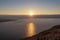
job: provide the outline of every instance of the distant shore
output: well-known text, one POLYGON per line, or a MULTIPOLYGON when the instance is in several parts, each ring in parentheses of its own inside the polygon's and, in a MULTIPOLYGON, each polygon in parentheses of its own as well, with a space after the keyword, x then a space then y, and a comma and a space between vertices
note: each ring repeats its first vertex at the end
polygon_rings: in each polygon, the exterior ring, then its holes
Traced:
POLYGON ((0 18, 5 18, 3 17, 11 18, 9 17, 14 18, 33 18, 31 17, 36 18, 60 18, 60 15, 33 15, 32 17, 28 15, 0 15, 0 18))
POLYGON ((0 22, 3 22, 14 21, 13 19, 0 19, 0 22))

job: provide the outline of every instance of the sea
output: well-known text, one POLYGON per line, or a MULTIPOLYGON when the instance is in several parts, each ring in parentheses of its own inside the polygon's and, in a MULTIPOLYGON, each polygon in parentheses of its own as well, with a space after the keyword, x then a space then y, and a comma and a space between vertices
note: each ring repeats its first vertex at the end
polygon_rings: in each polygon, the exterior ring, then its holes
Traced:
POLYGON ((6 21, 0 22, 0 40, 10 40, 8 39, 15 40, 19 40, 19 39, 33 36, 41 32, 49 29, 56 25, 60 25, 60 18, 35 18, 31 17, 25 18, 24 16, 20 17, 22 16, 0 16, 0 20, 5 20, 3 19, 8 20, 8 19, 12 21, 6 21))

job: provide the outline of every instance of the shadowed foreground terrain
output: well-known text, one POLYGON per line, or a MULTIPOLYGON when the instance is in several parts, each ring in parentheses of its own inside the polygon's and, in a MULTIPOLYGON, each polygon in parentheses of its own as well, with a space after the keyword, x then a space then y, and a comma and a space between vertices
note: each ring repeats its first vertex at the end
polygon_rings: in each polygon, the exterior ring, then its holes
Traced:
POLYGON ((38 34, 28 38, 22 39, 20 40, 60 40, 60 25, 55 25, 57 26, 53 26, 51 29, 43 31, 44 32, 41 32, 38 34))

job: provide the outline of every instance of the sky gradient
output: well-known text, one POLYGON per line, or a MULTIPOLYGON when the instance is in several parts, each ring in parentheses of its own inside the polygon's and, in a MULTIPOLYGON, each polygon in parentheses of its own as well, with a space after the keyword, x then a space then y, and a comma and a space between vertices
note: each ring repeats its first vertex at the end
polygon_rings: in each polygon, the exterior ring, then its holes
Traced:
POLYGON ((34 15, 51 15, 60 14, 60 0, 0 0, 0 15, 29 15, 29 11, 32 11, 34 15))

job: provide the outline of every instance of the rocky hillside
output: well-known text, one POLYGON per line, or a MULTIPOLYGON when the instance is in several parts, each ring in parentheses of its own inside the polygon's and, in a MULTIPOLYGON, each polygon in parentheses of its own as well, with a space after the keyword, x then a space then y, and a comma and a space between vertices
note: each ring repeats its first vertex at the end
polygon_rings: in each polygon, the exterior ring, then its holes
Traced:
POLYGON ((38 34, 28 38, 20 39, 23 40, 60 40, 60 25, 55 25, 57 26, 53 26, 51 29, 43 31, 44 32, 41 32, 38 34))

